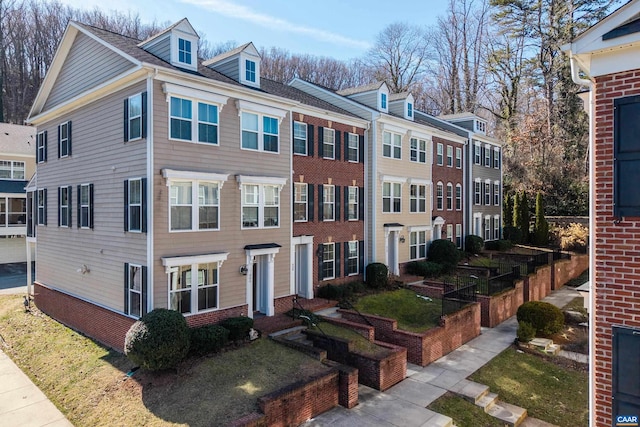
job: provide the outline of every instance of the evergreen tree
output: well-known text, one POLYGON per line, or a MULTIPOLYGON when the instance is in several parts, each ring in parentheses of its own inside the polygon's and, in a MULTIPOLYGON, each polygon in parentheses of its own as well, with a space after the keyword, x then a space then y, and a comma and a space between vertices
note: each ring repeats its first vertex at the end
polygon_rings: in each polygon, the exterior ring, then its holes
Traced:
POLYGON ((514 225, 514 200, 512 195, 506 194, 503 201, 503 227, 510 227, 514 225))
POLYGON ((520 198, 520 202, 519 206, 520 212, 519 214, 520 224, 516 224, 518 225, 522 232, 522 239, 523 243, 530 243, 530 216, 528 200, 527 195, 525 191, 523 191, 520 198))
POLYGON ((542 194, 538 191, 536 198, 536 211, 535 213, 536 217, 533 240, 533 243, 537 245, 544 246, 548 244, 549 238, 549 226, 547 221, 544 215, 544 207, 542 194))

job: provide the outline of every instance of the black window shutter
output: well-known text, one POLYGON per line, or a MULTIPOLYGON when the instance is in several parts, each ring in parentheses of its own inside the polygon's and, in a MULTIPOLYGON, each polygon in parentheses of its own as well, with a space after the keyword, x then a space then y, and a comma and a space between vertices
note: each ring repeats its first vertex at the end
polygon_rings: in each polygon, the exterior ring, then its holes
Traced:
POLYGON ((124 266, 124 307, 123 312, 126 314, 130 314, 129 311, 129 263, 125 263, 124 266))
POLYGON ((324 245, 319 243, 317 252, 318 260, 318 280, 321 281, 324 279, 323 272, 323 259, 324 245))
POLYGON ((72 190, 73 190, 72 186, 68 186, 67 189, 67 195, 68 199, 67 204, 68 202, 67 217, 67 223, 69 228, 73 227, 72 226, 72 190))
POLYGON ((71 156, 72 154, 72 123, 70 120, 68 123, 68 136, 68 156, 71 156))
POLYGON ((309 156, 313 157, 314 153, 314 126, 308 123, 307 128, 307 132, 308 156, 309 156))
POLYGON ((44 131, 44 152, 43 161, 45 161, 46 163, 48 156, 48 131, 44 131))
POLYGON ((364 187, 360 187, 359 189, 358 202, 358 218, 360 221, 364 221, 364 208, 365 210, 364 201, 364 187))
POLYGON ((334 249, 335 253, 334 254, 335 272, 335 276, 336 278, 341 277, 341 269, 340 267, 341 263, 340 246, 339 242, 334 244, 334 249))
POLYGON ((640 217, 640 189, 637 184, 640 179, 640 148, 637 143, 637 136, 640 131, 640 122, 637 118, 640 114, 640 95, 614 99, 614 204, 614 217, 640 217))
POLYGON ((58 139, 58 150, 57 157, 60 158, 61 150, 61 125, 58 125, 57 129, 58 139))
POLYGON ((94 186, 93 184, 89 184, 89 226, 92 230, 94 227, 94 186))
POLYGON ((359 138, 359 161, 360 163, 364 163, 364 135, 360 135, 359 138))
POLYGON ((358 254, 359 260, 359 272, 360 274, 364 274, 364 251, 365 253, 364 246, 364 240, 360 240, 362 241, 359 241, 359 250, 358 254))
POLYGON ((349 188, 348 186, 344 186, 344 206, 343 204, 344 212, 344 221, 348 221, 349 219, 349 188))
POLYGON ((322 158, 323 156, 323 127, 318 126, 318 157, 322 158))
POLYGON ((143 92, 141 96, 142 108, 141 115, 142 113, 142 137, 145 138, 147 137, 147 92, 143 92))
POLYGON ((47 196, 47 189, 44 189, 43 191, 44 203, 44 225, 47 225, 47 203, 48 205, 47 196))
POLYGON ((323 221, 323 189, 324 189, 322 184, 318 184, 318 221, 323 221))
POLYGON ((344 250, 343 254, 344 262, 344 277, 348 276, 349 273, 348 268, 349 246, 349 242, 344 242, 343 244, 344 250))
POLYGON ((307 188, 308 194, 307 193, 308 211, 308 221, 311 221, 310 222, 314 220, 314 185, 312 184, 307 184, 307 188))
POLYGON ((78 185, 77 188, 77 228, 80 228, 81 224, 81 185, 78 185))
POLYGON ((129 180, 124 180, 124 231, 127 232, 128 230, 128 224, 129 220, 128 216, 129 212, 128 198, 129 186, 129 180))
POLYGON ((147 232, 147 219, 148 213, 147 190, 147 178, 141 178, 141 191, 142 213, 142 222, 141 226, 142 232, 147 232))
POLYGON ((483 146, 481 146, 481 153, 480 164, 483 165, 485 164, 485 147, 483 146))
POLYGON ((340 219, 341 206, 340 189, 341 187, 336 185, 335 187, 334 185, 334 191, 335 211, 335 221, 339 221, 340 219))
POLYGON ((343 142, 344 150, 344 160, 347 161, 349 160, 349 133, 345 131, 344 134, 343 142))
POLYGON ((148 275, 146 266, 142 266, 141 268, 142 272, 142 293, 141 310, 141 314, 143 315, 147 314, 148 310, 147 301, 148 286, 147 284, 148 278, 147 280, 148 275))
POLYGON ((124 140, 126 143, 129 139, 129 131, 128 127, 129 115, 129 99, 125 97, 124 104, 124 140))
POLYGON ((62 191, 62 187, 58 187, 58 226, 61 226, 62 212, 61 208, 62 194, 61 196, 62 191))
POLYGON ((334 152, 336 161, 341 159, 341 132, 336 130, 335 133, 335 148, 334 152))

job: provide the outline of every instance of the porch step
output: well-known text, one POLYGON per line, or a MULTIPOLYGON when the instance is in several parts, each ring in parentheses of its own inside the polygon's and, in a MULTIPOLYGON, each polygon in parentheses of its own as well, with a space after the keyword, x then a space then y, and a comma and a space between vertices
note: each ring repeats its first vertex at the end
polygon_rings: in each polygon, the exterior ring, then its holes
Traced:
POLYGON ((492 393, 490 392, 485 395, 480 399, 476 402, 476 405, 482 408, 483 408, 484 412, 487 413, 489 412, 491 408, 495 405, 498 400, 498 396, 496 393, 492 393))
POLYGON ((520 426, 523 421, 527 416, 527 412, 526 409, 500 401, 496 401, 494 405, 487 411, 487 414, 499 419, 509 425, 515 427, 520 426))
POLYGON ((551 339, 541 338, 535 338, 530 341, 529 342, 530 345, 535 347, 543 351, 547 352, 550 346, 553 345, 553 341, 551 339))
POLYGON ((477 404, 482 399, 489 393, 489 387, 485 385, 464 379, 453 386, 450 391, 471 402, 477 404))
POLYGON ((300 332, 307 329, 307 327, 305 326, 297 326, 290 328, 286 329, 269 334, 270 339, 271 338, 284 338, 289 335, 293 335, 302 333, 300 332))

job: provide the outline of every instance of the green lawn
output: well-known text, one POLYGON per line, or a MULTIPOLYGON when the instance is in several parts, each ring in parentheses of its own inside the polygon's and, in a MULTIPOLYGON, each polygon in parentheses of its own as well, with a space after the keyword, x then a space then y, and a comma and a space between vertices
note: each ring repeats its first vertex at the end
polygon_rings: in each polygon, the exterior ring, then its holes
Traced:
POLYGON ((583 272, 582 272, 580 276, 571 280, 565 284, 565 286, 576 287, 580 286, 586 282, 589 281, 589 269, 588 269, 583 272))
POLYGON ((386 292, 365 296, 359 299, 354 305, 356 309, 363 313, 373 314, 397 320, 399 329, 420 333, 439 325, 439 320, 442 313, 442 303, 440 299, 435 299, 428 301, 420 297, 413 291, 406 289, 398 289, 400 290, 386 292))
POLYGON ((588 374, 563 368, 534 355, 523 353, 518 353, 514 348, 508 348, 482 368, 470 376, 471 380, 489 386, 491 391, 499 395, 499 399, 511 404, 526 408, 530 416, 561 426, 588 426, 588 374))
POLYGON ((456 427, 504 427, 504 423, 498 419, 486 414, 482 408, 462 398, 457 396, 449 392, 430 404, 427 408, 434 411, 452 418, 456 427))
POLYGON ((354 330, 336 325, 327 322, 323 322, 311 328, 311 329, 329 336, 341 338, 350 341, 353 349, 365 354, 373 356, 384 357, 391 353, 388 348, 382 347, 368 340, 354 330))

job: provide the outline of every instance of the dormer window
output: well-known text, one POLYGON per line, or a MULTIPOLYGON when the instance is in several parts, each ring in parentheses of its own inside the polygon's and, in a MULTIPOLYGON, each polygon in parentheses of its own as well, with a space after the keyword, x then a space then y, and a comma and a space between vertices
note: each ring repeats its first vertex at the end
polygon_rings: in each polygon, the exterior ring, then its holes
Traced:
POLYGON ((191 65, 192 59, 192 43, 188 40, 182 38, 178 38, 178 61, 184 64, 191 65))
POLYGON ((413 107, 412 103, 407 103, 407 116, 410 118, 414 117, 413 116, 413 107))
POLYGON ((256 82, 256 63, 253 61, 249 60, 245 60, 246 73, 246 80, 249 82, 256 82))
POLYGON ((475 125, 476 130, 477 132, 486 133, 486 125, 484 122, 476 120, 475 125))
POLYGON ((380 99, 380 105, 381 109, 386 110, 387 108, 387 95, 386 93, 382 93, 380 99))

